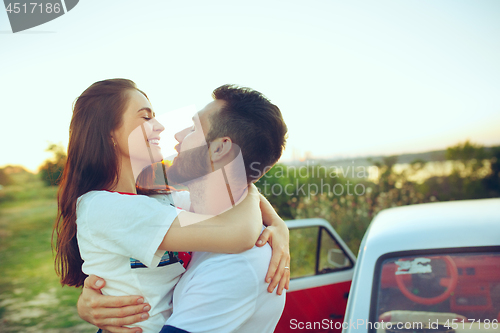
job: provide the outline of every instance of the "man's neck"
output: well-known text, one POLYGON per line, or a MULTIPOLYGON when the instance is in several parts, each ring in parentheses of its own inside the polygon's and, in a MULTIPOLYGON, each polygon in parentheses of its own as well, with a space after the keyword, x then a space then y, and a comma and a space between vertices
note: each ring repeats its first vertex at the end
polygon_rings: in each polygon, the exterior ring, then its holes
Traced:
POLYGON ((243 195, 247 187, 231 187, 227 186, 222 168, 189 184, 188 186, 190 193, 192 208, 195 213, 213 215, 220 214, 233 206, 233 202, 237 203, 243 195))

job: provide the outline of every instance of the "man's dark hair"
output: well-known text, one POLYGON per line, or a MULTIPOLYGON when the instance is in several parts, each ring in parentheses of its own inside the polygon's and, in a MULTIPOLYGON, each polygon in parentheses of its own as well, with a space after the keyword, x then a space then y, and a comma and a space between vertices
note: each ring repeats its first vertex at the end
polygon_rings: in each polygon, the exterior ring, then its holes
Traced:
POLYGON ((257 180, 272 166, 279 160, 286 143, 287 128, 279 108, 261 93, 250 88, 233 85, 224 85, 215 89, 212 94, 213 99, 225 101, 225 105, 221 110, 210 117, 211 128, 207 136, 207 142, 211 142, 218 138, 226 136, 241 148, 244 161, 247 177, 249 183, 257 180))

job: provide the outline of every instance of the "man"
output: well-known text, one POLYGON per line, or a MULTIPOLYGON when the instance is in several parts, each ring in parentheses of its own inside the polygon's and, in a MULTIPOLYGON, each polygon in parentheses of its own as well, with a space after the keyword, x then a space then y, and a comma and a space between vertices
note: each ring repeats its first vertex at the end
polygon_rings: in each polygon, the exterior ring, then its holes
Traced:
MULTIPOLYGON (((213 91, 214 100, 198 113, 193 126, 176 134, 179 154, 166 175, 171 182, 186 184, 190 191, 193 212, 204 214, 217 214, 229 208, 243 196, 248 183, 256 181, 267 167, 273 165, 279 158, 285 143, 286 128, 278 108, 256 91, 228 86, 223 86, 213 91)), ((272 249, 268 246, 256 248, 236 255, 195 252, 188 269, 177 285, 174 292, 174 313, 168 320, 162 332, 273 332, 284 307, 284 297, 268 293, 264 279, 272 249)))
MULTIPOLYGON (((213 215, 228 209, 243 197, 248 184, 257 180, 280 158, 284 146, 287 129, 279 109, 260 93, 251 89, 225 85, 213 91, 214 100, 193 117, 193 126, 176 134, 178 155, 167 173, 168 183, 186 184, 190 190, 192 210, 197 213, 213 215)), ((188 269, 175 288, 173 301, 174 313, 168 320, 162 332, 272 332, 283 311, 285 296, 268 293, 265 278, 271 255, 271 249, 268 244, 262 247, 256 247, 240 254, 221 254, 198 252, 194 253, 188 269)))

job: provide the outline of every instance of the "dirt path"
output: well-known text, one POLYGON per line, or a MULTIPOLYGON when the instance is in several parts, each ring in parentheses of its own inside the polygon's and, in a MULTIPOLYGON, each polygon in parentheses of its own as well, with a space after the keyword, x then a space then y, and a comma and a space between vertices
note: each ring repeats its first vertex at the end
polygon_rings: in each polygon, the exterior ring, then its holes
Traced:
MULTIPOLYGON (((29 301, 24 301, 20 298, 15 297, 7 298, 3 294, 0 300, 0 308, 5 309, 0 322, 0 332, 5 333, 33 333, 37 332, 44 333, 95 333, 97 329, 93 326, 81 320, 76 312, 76 307, 62 306, 58 307, 60 301, 56 296, 56 289, 50 289, 45 293, 41 293, 33 299, 29 301), (59 328, 47 328, 56 319, 56 313, 58 318, 62 315, 73 322, 80 321, 81 323, 71 327, 59 328)), ((24 290, 14 290, 14 294, 22 294, 24 290)))

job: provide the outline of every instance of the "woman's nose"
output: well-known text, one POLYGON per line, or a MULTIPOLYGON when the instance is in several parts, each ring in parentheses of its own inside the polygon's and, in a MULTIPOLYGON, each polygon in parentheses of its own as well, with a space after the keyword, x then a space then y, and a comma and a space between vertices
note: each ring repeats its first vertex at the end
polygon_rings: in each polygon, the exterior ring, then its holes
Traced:
POLYGON ((157 120, 155 119, 157 118, 153 118, 152 121, 154 121, 153 128, 153 130, 158 132, 160 133, 164 131, 165 129, 165 127, 157 120))

